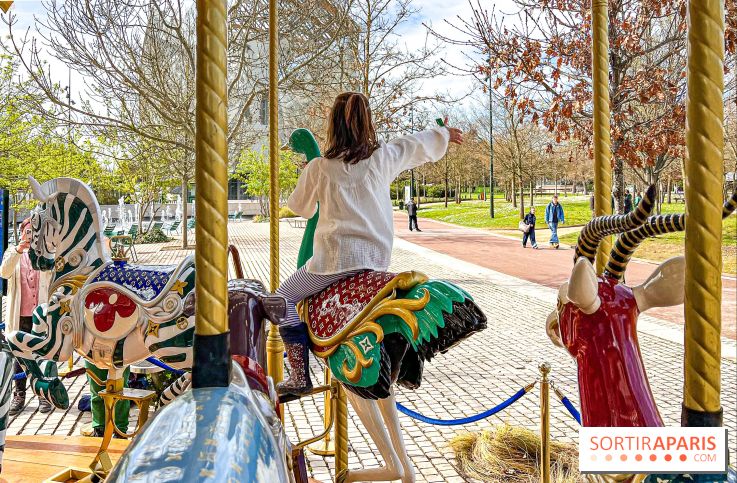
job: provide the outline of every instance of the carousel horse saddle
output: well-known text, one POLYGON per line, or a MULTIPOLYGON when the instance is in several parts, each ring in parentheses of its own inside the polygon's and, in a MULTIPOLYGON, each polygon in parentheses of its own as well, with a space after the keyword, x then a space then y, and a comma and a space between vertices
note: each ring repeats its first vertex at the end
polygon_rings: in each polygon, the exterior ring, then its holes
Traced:
POLYGON ((158 319, 175 318, 182 310, 182 303, 176 301, 183 298, 194 289, 194 266, 193 257, 189 256, 178 265, 167 266, 137 265, 110 263, 90 279, 81 292, 85 326, 96 337, 111 340, 117 340, 123 338, 142 322, 155 313, 158 319))
POLYGON ((308 324, 310 335, 316 350, 323 352, 336 342, 342 340, 353 328, 352 322, 397 275, 386 272, 366 271, 352 276, 332 284, 321 292, 307 299, 304 303, 303 308, 304 321, 308 324))
POLYGON ((135 265, 124 263, 123 264, 111 263, 95 276, 91 283, 104 282, 111 284, 123 286, 145 301, 150 301, 157 297, 163 290, 177 271, 178 265, 135 265))
POLYGON ((397 274, 384 272, 366 271, 336 282, 319 293, 303 301, 297 309, 307 326, 312 349, 316 356, 325 358, 335 377, 347 385, 362 388, 373 388, 380 379, 385 380, 388 362, 384 336, 390 336, 393 345, 397 340, 405 349, 409 347, 419 360, 428 360, 437 353, 445 351, 458 341, 486 326, 486 319, 466 292, 452 284, 439 280, 430 280, 422 273, 411 271, 397 274))

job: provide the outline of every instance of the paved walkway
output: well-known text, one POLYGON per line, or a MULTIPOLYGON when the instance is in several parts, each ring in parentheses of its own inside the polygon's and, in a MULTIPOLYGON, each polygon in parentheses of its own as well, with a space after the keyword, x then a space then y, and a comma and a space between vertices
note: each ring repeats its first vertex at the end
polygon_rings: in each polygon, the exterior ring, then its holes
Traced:
MULTIPOLYGON (((427 219, 421 219, 418 224, 423 231, 419 233, 408 231, 407 216, 403 214, 395 214, 395 228, 397 236, 416 244, 496 271, 549 287, 557 288, 568 279, 573 263, 573 248, 562 248, 556 250, 547 245, 548 236, 538 239, 540 250, 523 249, 520 240, 512 237, 504 236, 484 230, 467 228, 427 219)), ((722 279, 723 292, 722 301, 722 335, 733 340, 737 339, 737 279, 725 275, 722 279)), ((628 283, 634 285, 642 283, 659 264, 633 259, 628 265, 626 274, 628 283)), ((682 306, 653 309, 647 313, 656 317, 682 325, 684 321, 682 306)))
MULTIPOLYGON (((489 319, 489 328, 426 365, 423 385, 417 391, 397 390, 397 397, 400 402, 430 417, 450 419, 473 415, 497 404, 537 377, 537 365, 545 360, 553 366, 552 375, 560 388, 578 405, 575 364, 568 354, 552 345, 544 331, 546 317, 555 306, 555 283, 563 278, 551 276, 547 283, 540 283, 487 267, 491 258, 513 257, 512 252, 488 250, 484 257, 477 253, 473 238, 482 234, 468 234, 463 239, 456 230, 445 235, 454 237, 453 253, 444 253, 426 245, 434 242, 440 251, 440 230, 448 227, 432 227, 425 221, 426 232, 415 235, 398 229, 391 271, 418 269, 435 278, 441 278, 460 285, 472 294, 489 319)), ((400 415, 409 455, 418 471, 418 481, 439 482, 465 481, 456 469, 452 452, 446 444, 459 431, 479 431, 504 422, 538 430, 538 394, 534 391, 497 416, 462 427, 431 426, 400 415)), ((640 342, 653 391, 666 425, 679 425, 682 394, 683 348, 679 338, 680 328, 674 323, 643 315, 640 324, 640 342)), ((77 399, 85 392, 84 377, 64 382, 69 386, 72 406, 67 412, 55 411, 48 416, 38 413, 36 400, 30 401, 25 410, 11 421, 9 434, 77 434, 81 425, 89 420, 89 413, 80 413, 76 408, 77 399)), ((229 224, 231 240, 241 251, 247 276, 268 282, 268 225, 243 222, 229 224)), ((294 442, 321 431, 322 397, 291 402, 287 406, 286 429, 294 442)), ((381 458, 352 410, 349 421, 349 465, 353 468, 378 465, 381 458)), ((733 435, 737 432, 737 364, 727 359, 722 359, 722 400, 725 424, 733 435)), ((299 244, 303 231, 281 223, 280 275, 283 279, 295 269, 299 244)), ((555 440, 573 442, 577 439, 576 424, 556 400, 551 400, 551 434, 555 440)), ((174 264, 193 252, 160 245, 140 246, 141 263, 174 264)), ((324 482, 331 479, 333 460, 308 454, 307 464, 311 476, 324 482)), ((311 367, 313 381, 322 381, 322 365, 313 357, 311 367)), ((560 265, 570 267, 570 255, 568 251, 560 265)), ((522 265, 518 257, 533 252, 519 252, 516 263, 522 265)), ((489 243, 488 239, 480 238, 478 244, 489 243)), ((533 263, 525 261, 526 267, 534 267, 533 263)), ((550 252, 557 258, 562 252, 550 252)), ((534 263, 549 263, 536 259, 534 263)))

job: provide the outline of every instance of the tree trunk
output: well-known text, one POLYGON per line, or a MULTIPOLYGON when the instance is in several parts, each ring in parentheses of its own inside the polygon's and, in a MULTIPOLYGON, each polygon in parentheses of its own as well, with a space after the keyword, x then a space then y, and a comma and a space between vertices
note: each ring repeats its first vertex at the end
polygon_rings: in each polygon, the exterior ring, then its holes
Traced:
POLYGON ((513 169, 511 184, 511 188, 512 202, 513 208, 517 208, 518 206, 517 202, 516 181, 516 174, 513 169))
MULTIPOLYGON (((614 168, 612 182, 612 193, 614 197, 616 213, 621 214, 623 213, 624 205, 624 195, 625 183, 624 162, 621 157, 615 157, 614 168)), ((616 141, 615 144, 612 148, 613 153, 617 151, 616 141)))
POLYGON ((530 195, 530 205, 531 207, 534 206, 534 181, 532 180, 531 179, 529 187, 530 195))
POLYGON ((667 203, 670 204, 672 203, 672 178, 670 175, 667 180, 667 203))
POLYGON ((524 192, 524 183, 521 176, 520 172, 519 185, 520 204, 519 207, 520 219, 523 219, 525 214, 524 192))
POLYGON ((188 219, 188 197, 187 199, 188 191, 188 180, 186 177, 182 177, 181 191, 182 201, 182 217, 180 225, 182 232, 182 248, 184 249, 188 247, 188 235, 187 231, 188 219))
POLYGON ((449 187, 449 167, 447 158, 446 157, 445 164, 445 179, 444 177, 445 185, 445 196, 444 205, 446 209, 448 207, 449 187))

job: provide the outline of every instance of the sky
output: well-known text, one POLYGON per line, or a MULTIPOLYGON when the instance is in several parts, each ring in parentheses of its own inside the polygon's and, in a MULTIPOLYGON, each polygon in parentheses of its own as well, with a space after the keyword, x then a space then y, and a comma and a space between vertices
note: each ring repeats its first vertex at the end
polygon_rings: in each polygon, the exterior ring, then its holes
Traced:
MULTIPOLYGON (((414 0, 413 5, 418 11, 410 20, 400 27, 401 41, 405 43, 409 50, 423 46, 428 31, 423 24, 430 25, 439 33, 460 37, 444 20, 456 21, 458 16, 466 17, 470 16, 472 8, 468 0, 414 0)), ((444 75, 425 81, 422 87, 423 91, 448 93, 455 97, 459 97, 479 86, 478 80, 468 77, 460 77, 456 75, 444 75)), ((11 10, 18 18, 18 25, 14 27, 17 32, 33 24, 33 16, 45 17, 44 6, 40 0, 15 0, 11 10)), ((465 59, 462 47, 446 44, 438 55, 456 64, 463 64, 465 59)), ((67 85, 68 69, 62 64, 50 58, 53 77, 64 85, 67 85)), ((502 11, 511 4, 510 0, 498 0, 494 2, 481 1, 483 7, 489 9, 495 8, 502 11)), ((72 98, 79 99, 82 82, 80 77, 72 73, 72 98)), ((7 26, 0 24, 0 33, 4 38, 7 34, 7 26)))

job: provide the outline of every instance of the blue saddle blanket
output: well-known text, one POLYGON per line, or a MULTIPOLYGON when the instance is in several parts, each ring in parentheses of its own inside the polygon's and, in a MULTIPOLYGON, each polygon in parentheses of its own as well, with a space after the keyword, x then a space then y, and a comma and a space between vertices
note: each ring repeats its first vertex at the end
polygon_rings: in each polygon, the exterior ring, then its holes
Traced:
POLYGON ((159 295, 167 284, 177 268, 177 265, 165 265, 160 266, 154 265, 134 265, 128 264, 120 265, 113 263, 104 268, 94 279, 91 283, 102 282, 109 282, 123 286, 134 293, 142 299, 146 301, 151 301, 159 295))

